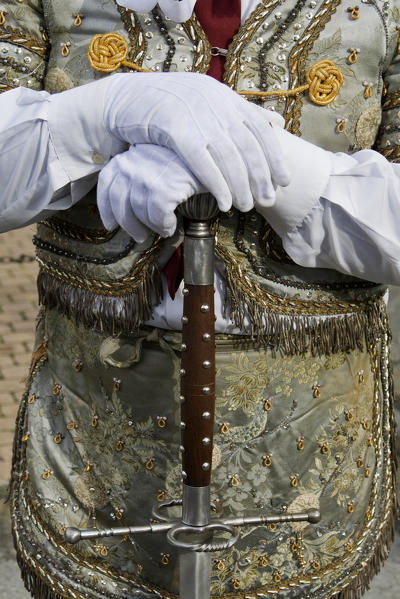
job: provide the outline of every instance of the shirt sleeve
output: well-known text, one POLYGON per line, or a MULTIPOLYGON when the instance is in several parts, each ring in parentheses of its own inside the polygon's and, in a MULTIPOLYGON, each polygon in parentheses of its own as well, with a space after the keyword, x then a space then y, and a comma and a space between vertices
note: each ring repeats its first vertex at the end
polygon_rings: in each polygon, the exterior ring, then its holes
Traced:
POLYGON ((292 181, 288 188, 278 188, 276 204, 263 214, 282 239, 286 251, 296 263, 306 267, 331 268, 347 274, 381 283, 400 285, 400 57, 396 43, 390 64, 384 73, 385 93, 382 103, 382 122, 375 146, 376 150, 362 150, 351 155, 330 153, 276 128, 276 132, 292 175, 292 181))
POLYGON ((97 98, 107 85, 104 79, 104 85, 84 86, 52 96, 43 91, 36 91, 20 87, 0 95, 0 179, 3 183, 0 201, 0 232, 20 227, 45 218, 49 212, 67 209, 79 200, 96 184, 98 172, 114 153, 121 150, 120 142, 116 142, 104 127, 102 104, 97 98), (72 106, 86 102, 91 108, 84 123, 80 121, 80 111, 74 111, 72 106))

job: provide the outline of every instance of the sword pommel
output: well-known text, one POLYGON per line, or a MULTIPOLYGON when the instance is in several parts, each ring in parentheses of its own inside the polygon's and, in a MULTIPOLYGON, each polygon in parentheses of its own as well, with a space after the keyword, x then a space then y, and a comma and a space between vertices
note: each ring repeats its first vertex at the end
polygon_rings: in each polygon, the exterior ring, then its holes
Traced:
POLYGON ((308 522, 312 524, 317 524, 321 519, 321 514, 319 510, 315 509, 312 509, 308 511, 308 522))
POLYGON ((68 527, 65 533, 65 539, 67 543, 71 544, 75 544, 81 540, 81 532, 79 529, 72 527, 68 527))

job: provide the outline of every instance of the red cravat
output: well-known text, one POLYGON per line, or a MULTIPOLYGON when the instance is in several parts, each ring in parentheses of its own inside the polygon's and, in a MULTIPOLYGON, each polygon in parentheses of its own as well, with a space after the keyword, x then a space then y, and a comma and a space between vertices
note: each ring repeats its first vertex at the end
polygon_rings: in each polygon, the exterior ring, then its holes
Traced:
MULTIPOLYGON (((239 29, 241 22, 241 0, 197 0, 195 8, 195 12, 212 46, 224 49, 227 49, 233 37, 239 29)), ((211 62, 208 74, 222 82, 225 60, 225 56, 213 56, 211 62)))
MULTIPOLYGON (((195 8, 195 12, 212 46, 224 49, 227 49, 233 37, 240 27, 241 19, 241 0, 197 0, 195 8)), ((183 254, 181 245, 175 252, 165 267, 164 272, 167 278, 168 289, 172 300, 183 278, 183 254)), ((208 74, 222 82, 223 77, 225 58, 224 56, 213 56, 211 62, 208 74)))

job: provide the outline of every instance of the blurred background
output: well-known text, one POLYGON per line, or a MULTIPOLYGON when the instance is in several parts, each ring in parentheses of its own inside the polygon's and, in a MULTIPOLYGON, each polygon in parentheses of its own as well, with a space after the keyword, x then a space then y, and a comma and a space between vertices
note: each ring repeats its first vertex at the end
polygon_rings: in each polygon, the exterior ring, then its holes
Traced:
MULTIPOLYGON (((34 226, 0 235, 0 496, 5 497, 11 464, 13 434, 18 405, 24 389, 24 381, 30 361, 33 342, 33 335, 37 309, 36 277, 37 271, 31 239, 34 233, 34 226)), ((24 590, 14 556, 8 513, 8 506, 0 501, 0 599, 27 599, 31 596, 24 590)), ((370 590, 364 597, 368 599, 384 599, 394 599, 400 597, 400 526, 397 522, 397 539, 392 548, 389 559, 379 575, 374 580, 370 590)), ((393 353, 397 407, 397 419, 400 425, 400 288, 391 288, 390 311, 393 340, 393 353)), ((398 447, 400 450, 400 436, 398 431, 398 447)))

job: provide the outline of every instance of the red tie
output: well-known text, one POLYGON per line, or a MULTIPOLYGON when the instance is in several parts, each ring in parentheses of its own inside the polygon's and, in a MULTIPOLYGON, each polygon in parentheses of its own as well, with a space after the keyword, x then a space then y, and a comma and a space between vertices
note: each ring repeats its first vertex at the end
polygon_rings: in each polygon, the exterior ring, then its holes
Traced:
MULTIPOLYGON (((240 27, 241 19, 241 0, 197 0, 195 12, 212 46, 224 49, 227 49, 233 37, 240 27)), ((183 256, 182 247, 179 246, 165 267, 164 272, 167 278, 168 290, 173 300, 177 290, 183 278, 183 256)), ((219 55, 212 58, 208 74, 222 82, 223 77, 225 60, 224 56, 219 55)))
MULTIPOLYGON (((195 12, 212 46, 224 49, 227 49, 233 37, 239 29, 241 22, 241 0, 197 0, 195 8, 195 12)), ((222 82, 225 60, 225 56, 212 56, 212 58, 208 74, 222 82)))

